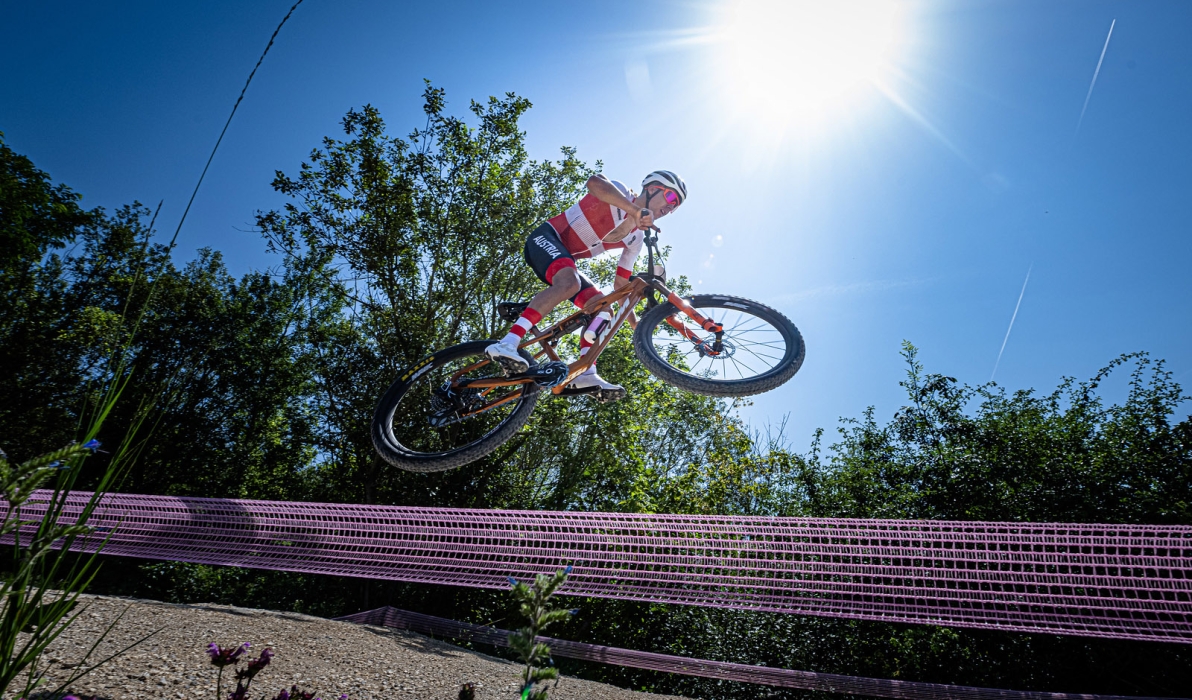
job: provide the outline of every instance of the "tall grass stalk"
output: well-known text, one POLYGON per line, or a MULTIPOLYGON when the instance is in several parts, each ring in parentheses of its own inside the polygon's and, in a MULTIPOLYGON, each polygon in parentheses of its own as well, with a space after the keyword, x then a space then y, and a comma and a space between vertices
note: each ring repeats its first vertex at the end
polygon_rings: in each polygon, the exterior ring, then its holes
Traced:
MULTIPOLYGON (((67 500, 78 479, 83 463, 101 447, 96 436, 130 380, 128 373, 109 384, 83 436, 83 442, 16 464, 0 456, 0 486, 4 500, 4 517, 0 527, 0 541, 12 546, 8 575, 0 584, 0 697, 8 694, 9 687, 23 674, 24 680, 21 695, 26 695, 41 683, 44 673, 38 664, 45 649, 87 609, 78 607, 79 598, 93 580, 98 568, 97 555, 106 543, 107 535, 94 544, 94 554, 76 555, 69 552, 80 538, 89 539, 101 536, 87 523, 101 498, 124 473, 135 455, 135 437, 148 412, 141 409, 94 485, 92 495, 81 509, 67 508, 67 500), (35 520, 22 515, 26 507, 34 505, 43 513, 35 520)), ((93 644, 90 654, 107 633, 93 644)), ((72 680, 86 671, 77 672, 72 680)))

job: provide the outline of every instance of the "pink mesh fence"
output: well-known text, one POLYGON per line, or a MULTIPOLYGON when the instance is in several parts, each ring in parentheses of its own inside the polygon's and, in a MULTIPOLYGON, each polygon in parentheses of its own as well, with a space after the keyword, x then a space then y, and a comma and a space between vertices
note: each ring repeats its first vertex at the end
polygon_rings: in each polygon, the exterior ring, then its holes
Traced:
MULTIPOLYGON (((105 554, 274 570, 496 589, 508 587, 507 576, 524 577, 572 564, 574 568, 563 594, 869 620, 1098 637, 1192 643, 1192 527, 1174 526, 822 519, 481 510, 279 502, 113 494, 106 496, 91 522, 110 538, 105 554)), ((78 512, 89 494, 72 493, 67 513, 78 512)), ((39 517, 37 503, 25 508, 24 518, 39 517)), ((95 548, 98 538, 77 544, 80 549, 95 548)))
MULTIPOLYGON (((771 686, 875 697, 915 700, 1159 700, 1152 698, 1008 690, 829 674, 706 660, 603 646, 539 636, 540 641, 549 645, 553 656, 610 664, 619 666, 771 686)), ((509 631, 420 614, 386 606, 337 619, 356 623, 404 629, 435 636, 464 640, 507 648, 509 631)))

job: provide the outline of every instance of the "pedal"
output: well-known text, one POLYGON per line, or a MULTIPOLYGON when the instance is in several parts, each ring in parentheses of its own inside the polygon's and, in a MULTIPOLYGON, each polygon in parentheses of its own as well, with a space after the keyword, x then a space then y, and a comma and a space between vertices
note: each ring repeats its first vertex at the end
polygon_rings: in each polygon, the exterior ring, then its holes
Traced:
POLYGON ((561 390, 555 395, 562 396, 569 396, 592 395, 600 393, 600 387, 573 388, 569 386, 561 390))
POLYGON ((565 382, 570 371, 568 365, 560 361, 552 361, 532 368, 521 376, 533 379, 536 384, 543 388, 553 388, 565 382))
POLYGON ((521 315, 530 304, 527 302, 511 302, 507 301, 500 302, 495 306, 499 317, 503 320, 512 323, 516 322, 521 315))
POLYGON ((613 402, 624 398, 627 393, 623 390, 610 392, 595 386, 582 388, 573 388, 569 386, 556 393, 559 396, 579 396, 586 395, 591 397, 598 403, 604 404, 613 402))

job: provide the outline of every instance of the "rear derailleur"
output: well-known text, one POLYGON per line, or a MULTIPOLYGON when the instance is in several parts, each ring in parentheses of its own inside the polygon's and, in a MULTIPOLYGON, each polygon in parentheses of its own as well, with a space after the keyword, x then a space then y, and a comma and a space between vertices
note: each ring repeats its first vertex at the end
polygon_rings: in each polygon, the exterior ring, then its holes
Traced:
POLYGON ((431 412, 427 419, 432 427, 443 427, 459 422, 469 415, 483 408, 485 401, 482 390, 470 388, 453 388, 449 381, 441 387, 433 391, 431 399, 431 412))

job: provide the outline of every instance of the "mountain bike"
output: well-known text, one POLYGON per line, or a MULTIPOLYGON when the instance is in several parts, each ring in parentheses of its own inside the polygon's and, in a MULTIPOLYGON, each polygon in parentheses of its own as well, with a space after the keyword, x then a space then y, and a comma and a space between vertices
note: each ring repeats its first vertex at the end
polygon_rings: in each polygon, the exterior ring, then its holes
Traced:
MULTIPOLYGON (((379 400, 370 430, 374 447, 386 462, 412 472, 434 472, 457 468, 488 455, 512 438, 530 417, 540 397, 547 391, 554 395, 571 396, 594 391, 570 389, 567 384, 593 364, 636 307, 644 301, 647 307, 633 332, 632 345, 637 358, 658 380, 697 394, 719 397, 743 397, 768 391, 785 383, 799 370, 805 355, 804 341, 795 325, 778 311, 753 301, 728 295, 698 294, 683 298, 667 288, 665 268, 656 262, 657 228, 646 234, 647 270, 616 291, 591 301, 582 309, 545 328, 532 327, 518 349, 531 366, 526 373, 509 376, 483 352, 494 340, 468 341, 431 354, 403 372, 379 400), (557 353, 559 342, 570 333, 584 330, 601 310, 613 316, 585 355, 568 364, 557 353)), ((512 324, 529 304, 502 302, 497 305, 498 316, 512 324)))

